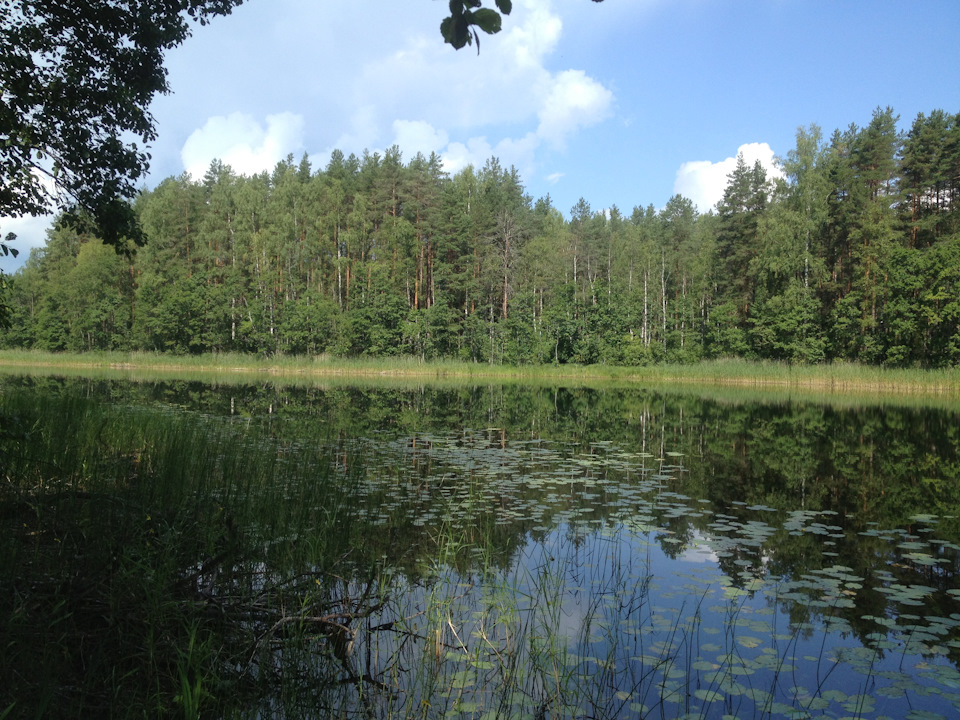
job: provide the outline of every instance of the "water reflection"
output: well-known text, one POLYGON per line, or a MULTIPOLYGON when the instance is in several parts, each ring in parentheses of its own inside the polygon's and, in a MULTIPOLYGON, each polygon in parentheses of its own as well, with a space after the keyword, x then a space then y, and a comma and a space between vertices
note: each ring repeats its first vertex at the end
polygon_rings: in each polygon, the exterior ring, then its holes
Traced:
MULTIPOLYGON (((262 629, 255 673, 302 677, 305 687, 319 672, 343 681, 324 685, 323 699, 307 692, 301 709, 324 707, 375 715, 422 714, 682 717, 949 717, 960 704, 960 582, 958 578, 960 483, 960 420, 952 410, 881 406, 842 409, 817 403, 732 403, 634 388, 613 389, 493 387, 390 389, 365 388, 213 387, 197 383, 134 383, 45 380, 35 384, 55 393, 83 392, 122 406, 177 411, 216 424, 256 426, 277 464, 271 482, 288 482, 284 473, 302 462, 305 448, 325 443, 337 478, 351 478, 335 522, 350 526, 354 547, 316 628, 323 655, 285 644, 279 627, 262 629)), ((247 530, 268 544, 270 529, 247 530)), ((307 537, 316 528, 305 526, 286 532, 307 537)), ((269 567, 280 578, 298 568, 269 567)), ((270 698, 266 708, 293 701, 270 698)), ((317 507, 309 522, 324 522, 317 507)))
MULTIPOLYGON (((621 527, 590 531, 564 525, 520 547, 509 567, 464 574, 438 563, 438 573, 410 586, 400 577, 384 613, 370 631, 357 634, 356 653, 366 661, 367 710, 377 716, 405 715, 429 705, 431 715, 583 717, 843 717, 949 718, 957 706, 960 676, 947 657, 947 645, 955 641, 958 618, 868 617, 872 632, 861 636, 846 619, 864 580, 842 566, 831 566, 796 580, 754 578, 747 591, 734 586, 716 563, 703 553, 667 555, 654 532, 634 533, 621 527), (414 669, 412 676, 397 680, 398 667, 414 669)), ((337 701, 358 710, 362 695, 343 695, 337 701)))

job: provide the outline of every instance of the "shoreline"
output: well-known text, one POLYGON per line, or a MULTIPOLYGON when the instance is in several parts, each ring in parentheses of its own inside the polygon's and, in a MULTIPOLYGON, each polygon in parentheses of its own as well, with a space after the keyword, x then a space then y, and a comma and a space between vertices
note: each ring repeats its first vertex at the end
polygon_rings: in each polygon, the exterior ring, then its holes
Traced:
POLYGON ((234 354, 220 355, 178 356, 135 352, 60 353, 4 350, 0 352, 0 368, 93 371, 124 373, 158 373, 247 376, 268 376, 272 378, 431 380, 492 380, 512 382, 609 382, 631 384, 701 385, 719 387, 784 390, 789 389, 836 393, 873 393, 887 395, 960 396, 960 368, 945 370, 908 370, 856 365, 845 363, 810 366, 793 366, 781 363, 728 360, 705 361, 689 365, 655 365, 642 367, 553 365, 527 366, 493 366, 452 361, 423 363, 414 358, 344 359, 324 357, 284 357, 262 358, 234 354))

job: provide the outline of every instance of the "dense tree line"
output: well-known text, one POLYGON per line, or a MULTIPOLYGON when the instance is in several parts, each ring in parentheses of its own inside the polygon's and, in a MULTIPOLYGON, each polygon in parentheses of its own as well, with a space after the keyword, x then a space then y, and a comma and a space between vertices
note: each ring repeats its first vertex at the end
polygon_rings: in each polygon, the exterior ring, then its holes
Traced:
POLYGON ((867 127, 852 126, 825 139, 817 126, 798 129, 795 146, 781 162, 785 179, 769 179, 761 166, 738 161, 715 212, 699 213, 690 200, 676 195, 661 209, 636 206, 628 216, 615 207, 597 211, 581 198, 565 218, 547 196, 534 202, 525 192, 520 176, 494 159, 449 176, 437 155, 417 155, 405 163, 399 148, 347 157, 336 150, 320 172, 290 156, 271 172, 244 178, 216 161, 199 183, 186 176, 170 178, 137 198, 134 206, 147 239, 144 247, 119 254, 97 238, 62 225, 8 283, 12 325, 0 338, 4 345, 60 350, 141 349, 186 353, 238 351, 270 354, 399 355, 516 364, 555 362, 633 364, 730 356, 812 362, 839 359, 882 364, 938 367, 960 365, 960 116, 940 111, 919 115, 908 132, 900 133, 893 109, 877 109, 867 127))

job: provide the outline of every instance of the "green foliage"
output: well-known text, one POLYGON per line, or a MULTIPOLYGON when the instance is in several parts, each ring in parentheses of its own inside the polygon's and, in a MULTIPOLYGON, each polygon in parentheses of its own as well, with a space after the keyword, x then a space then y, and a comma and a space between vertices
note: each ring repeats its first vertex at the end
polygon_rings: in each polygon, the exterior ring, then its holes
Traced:
POLYGON ((0 415, 0 443, 5 481, 0 491, 3 533, 0 575, 11 590, 1 602, 5 651, 0 667, 0 704, 16 703, 17 717, 51 713, 63 717, 207 716, 258 698, 275 673, 250 655, 284 612, 278 608, 322 610, 336 581, 325 578, 335 558, 342 557, 355 540, 332 520, 350 482, 330 482, 332 468, 321 423, 313 441, 298 451, 300 462, 283 465, 276 457, 288 451, 261 429, 173 416, 155 409, 108 406, 78 390, 59 397, 40 388, 5 389, 0 415), (291 527, 303 527, 311 525, 310 542, 275 542, 291 527), (263 568, 285 562, 309 572, 269 578, 263 568), (269 606, 274 608, 265 628, 247 623, 269 606), (297 484, 297 500, 281 497, 297 484), (322 515, 328 530, 321 533, 316 516, 322 515))
POLYGON ((727 357, 766 359, 802 364, 841 360, 892 366, 949 367, 958 363, 957 234, 953 233, 960 204, 949 170, 956 118, 937 112, 919 118, 903 146, 912 148, 904 162, 894 113, 878 108, 866 129, 853 126, 825 141, 817 126, 798 129, 795 148, 781 161, 785 179, 770 184, 761 166, 750 167, 740 158, 717 212, 699 213, 688 198, 672 197, 663 209, 636 207, 628 217, 615 207, 597 212, 582 198, 565 219, 547 197, 532 201, 517 171, 492 158, 480 169, 467 167, 450 178, 435 154, 404 160, 399 147, 357 158, 334 151, 324 171, 289 156, 271 172, 243 178, 216 160, 200 183, 185 176, 167 179, 137 199, 135 209, 148 241, 135 255, 110 256, 97 237, 61 226, 9 283, 6 303, 12 326, 0 333, 2 345, 60 350, 131 348, 174 353, 330 354, 353 357, 412 356, 424 361, 448 358, 495 365, 556 363, 636 365, 727 357))
MULTIPOLYGON (((476 30, 477 28, 487 34, 497 34, 502 28, 502 15, 509 15, 512 10, 512 0, 495 0, 496 10, 482 6, 482 0, 449 0, 450 15, 441 22, 440 30, 444 40, 458 50, 467 45, 476 43, 478 54, 480 47, 480 38, 476 30)), ((593 0, 593 2, 601 2, 604 0, 593 0)))
MULTIPOLYGON (((10 324, 10 309, 6 301, 6 291, 7 287, 5 275, 0 269, 0 329, 9 328, 10 324)), ((20 252, 11 246, 16 237, 15 233, 8 233, 3 242, 0 242, 0 253, 5 257, 11 256, 16 257, 20 252)))
POLYGON ((5 2, 0 25, 0 81, 4 96, 4 111, 0 117, 0 135, 6 139, 0 151, 0 216, 42 215, 60 202, 41 182, 47 176, 76 208, 68 215, 75 220, 88 220, 103 240, 115 244, 125 237, 139 237, 135 219, 125 199, 133 197, 148 165, 148 153, 130 137, 147 144, 155 139, 155 130, 148 106, 155 94, 168 92, 163 53, 181 44, 190 33, 189 18, 206 24, 212 16, 227 14, 243 0, 187 0, 151 5, 123 0, 61 4, 12 0, 5 2))
POLYGON ((928 117, 920 113, 904 139, 902 158, 902 174, 900 186, 904 201, 898 209, 910 232, 911 244, 918 247, 930 246, 946 236, 955 235, 960 231, 955 205, 960 194, 960 114, 952 116, 941 110, 935 110, 928 117))
POLYGON ((500 32, 502 22, 500 12, 504 15, 509 15, 512 9, 512 0, 496 0, 496 5, 499 11, 481 7, 481 0, 450 0, 449 7, 451 15, 442 21, 440 29, 445 41, 458 50, 468 44, 476 43, 478 52, 480 47, 479 36, 474 28, 478 28, 488 34, 494 34, 500 32))

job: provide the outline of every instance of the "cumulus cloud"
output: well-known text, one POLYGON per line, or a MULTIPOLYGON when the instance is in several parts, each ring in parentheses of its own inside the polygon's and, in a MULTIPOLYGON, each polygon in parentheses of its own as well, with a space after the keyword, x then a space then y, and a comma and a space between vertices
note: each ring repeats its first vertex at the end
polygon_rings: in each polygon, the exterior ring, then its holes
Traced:
MULTIPOLYGON (((737 161, 735 155, 718 162, 702 161, 694 161, 683 163, 677 171, 674 186, 674 193, 682 195, 692 200, 701 212, 713 209, 722 198, 728 182, 728 175, 734 171, 737 161)), ((782 177, 782 173, 776 163, 774 152, 767 143, 747 143, 739 147, 737 154, 743 154, 745 162, 752 167, 758 160, 765 169, 769 178, 782 177)))
POLYGON ((237 173, 249 175, 271 169, 289 154, 303 150, 303 139, 304 122, 302 116, 287 112, 266 116, 266 129, 254 118, 247 114, 237 112, 226 116, 217 116, 209 118, 202 128, 197 129, 189 136, 182 149, 181 156, 184 168, 196 179, 202 178, 213 159, 219 159, 234 169, 237 173))
POLYGON ((485 137, 470 138, 467 143, 456 142, 450 143, 442 155, 445 170, 451 174, 455 174, 469 165, 480 166, 485 158, 489 158, 493 153, 493 148, 485 137))
POLYGON ((498 158, 502 167, 516 167, 523 178, 533 173, 535 151, 539 145, 539 140, 533 132, 521 138, 504 138, 494 146, 484 137, 471 138, 466 143, 456 142, 450 143, 442 154, 444 169, 453 175, 469 165, 479 169, 492 157, 498 158))
POLYGON ((433 36, 412 35, 399 50, 368 59, 348 96, 351 105, 368 109, 334 145, 346 152, 358 152, 365 148, 382 147, 391 135, 407 156, 420 152, 438 151, 444 158, 446 171, 454 173, 468 165, 480 166, 493 154, 506 166, 515 165, 526 178, 536 171, 536 152, 544 146, 562 150, 574 134, 607 118, 613 105, 613 92, 582 70, 551 71, 546 60, 557 48, 564 26, 549 0, 517 0, 502 33, 492 37, 483 36, 484 51, 478 59, 473 53, 453 53, 433 36))
POLYGON ((436 129, 428 123, 424 121, 395 120, 393 124, 394 142, 406 156, 412 157, 419 152, 428 157, 433 152, 440 152, 448 143, 448 136, 445 131, 436 129))
POLYGON ((537 112, 540 122, 537 131, 538 137, 558 147, 563 147, 568 137, 579 129, 596 124, 606 118, 609 113, 613 98, 612 92, 580 70, 566 70, 551 78, 550 90, 537 112))
POLYGON ((488 148, 505 166, 516 165, 525 177, 535 172, 537 150, 544 145, 563 150, 570 138, 578 131, 597 124, 609 116, 614 98, 612 91, 583 71, 574 69, 552 72, 546 68, 546 59, 555 50, 563 30, 562 20, 553 12, 550 1, 526 0, 519 3, 500 45, 496 50, 497 71, 486 75, 481 82, 494 84, 478 90, 474 97, 463 101, 469 118, 488 116, 488 122, 528 122, 535 117, 538 123, 536 129, 518 137, 504 137, 492 149, 483 137, 472 138, 464 145, 451 146, 445 155, 450 172, 469 156, 471 164, 480 165, 488 157, 478 157, 479 152, 488 148), (472 110, 477 102, 482 103, 482 109, 472 110))
POLYGON ((542 60, 554 50, 562 34, 562 22, 558 15, 552 14, 549 2, 525 1, 519 2, 521 22, 511 25, 506 33, 503 44, 505 51, 512 56, 511 65, 520 70, 531 68, 538 72, 542 69, 542 60))
POLYGON ((564 27, 553 0, 516 0, 500 34, 482 37, 483 51, 479 57, 471 51, 454 52, 436 37, 436 23, 446 10, 427 3, 412 9, 382 2, 381 26, 396 28, 387 38, 374 36, 355 22, 355 11, 305 3, 297 12, 300 22, 291 24, 252 7, 244 12, 258 21, 255 28, 291 43, 297 67, 339 67, 336 73, 297 74, 293 88, 290 74, 270 59, 261 59, 245 68, 244 89, 219 101, 241 111, 228 116, 207 110, 205 124, 191 123, 192 134, 180 152, 183 165, 194 177, 202 177, 213 158, 219 158, 243 174, 267 169, 291 152, 298 154, 306 146, 320 168, 334 149, 356 154, 397 144, 406 158, 435 151, 444 156, 446 169, 453 173, 470 163, 479 167, 493 154, 506 166, 515 165, 525 178, 536 175, 538 155, 547 149, 562 150, 577 133, 606 119, 613 106, 613 92, 583 70, 555 67, 564 27), (326 45, 309 40, 297 27, 319 25, 339 28, 336 41, 326 45), (295 114, 268 115, 260 110, 282 100, 282 87, 295 114), (264 85, 254 100, 246 88, 264 85), (343 46, 351 47, 350 61, 344 64, 343 46))

